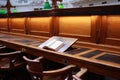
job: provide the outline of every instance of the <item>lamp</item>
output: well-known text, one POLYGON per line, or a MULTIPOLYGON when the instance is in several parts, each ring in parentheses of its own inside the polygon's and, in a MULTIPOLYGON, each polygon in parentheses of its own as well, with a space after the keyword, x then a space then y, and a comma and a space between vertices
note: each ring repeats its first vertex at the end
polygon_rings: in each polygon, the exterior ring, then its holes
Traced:
POLYGON ((45 0, 47 1, 44 3, 44 9, 51 9, 51 7, 48 1, 49 0, 45 0))
POLYGON ((13 13, 16 13, 17 11, 17 10, 14 6, 13 13))
POLYGON ((64 7, 61 1, 60 2, 58 5, 58 8, 61 9, 65 8, 64 7))
POLYGON ((0 14, 6 14, 6 10, 3 8, 1 9, 0 10, 0 14))

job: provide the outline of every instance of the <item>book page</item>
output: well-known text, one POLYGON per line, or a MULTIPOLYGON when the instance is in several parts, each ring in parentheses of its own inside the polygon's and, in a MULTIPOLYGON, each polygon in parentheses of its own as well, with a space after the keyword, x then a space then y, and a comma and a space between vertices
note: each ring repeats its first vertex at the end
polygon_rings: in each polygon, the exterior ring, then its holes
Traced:
POLYGON ((50 42, 46 44, 45 47, 48 47, 53 44, 56 40, 57 39, 52 39, 54 40, 48 41, 50 42))
POLYGON ((48 47, 49 48, 54 50, 57 51, 62 47, 64 46, 64 43, 61 41, 55 41, 53 44, 48 47))

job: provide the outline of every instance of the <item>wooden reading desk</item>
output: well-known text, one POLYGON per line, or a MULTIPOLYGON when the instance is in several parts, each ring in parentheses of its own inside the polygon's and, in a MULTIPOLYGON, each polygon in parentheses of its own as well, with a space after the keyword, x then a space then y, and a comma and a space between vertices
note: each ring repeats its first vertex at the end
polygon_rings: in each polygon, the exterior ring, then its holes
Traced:
POLYGON ((57 62, 64 64, 74 64, 78 66, 79 67, 84 67, 88 68, 89 71, 92 72, 103 75, 112 77, 117 79, 120 80, 120 55, 116 53, 118 53, 120 52, 118 50, 115 54, 114 50, 113 52, 111 51, 98 48, 89 47, 74 45, 66 51, 63 53, 52 51, 40 48, 37 47, 46 40, 49 38, 38 37, 34 37, 25 35, 20 35, 6 34, 0 33, 0 44, 5 45, 11 48, 22 51, 26 53, 28 53, 37 56, 43 56, 48 59, 57 62))

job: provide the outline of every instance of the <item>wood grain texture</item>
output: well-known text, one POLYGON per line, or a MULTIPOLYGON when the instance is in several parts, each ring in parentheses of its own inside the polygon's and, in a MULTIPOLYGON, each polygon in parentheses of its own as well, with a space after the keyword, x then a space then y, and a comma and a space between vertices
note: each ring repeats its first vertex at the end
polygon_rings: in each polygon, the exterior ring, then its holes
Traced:
MULTIPOLYGON (((116 16, 112 15, 108 15, 110 16, 107 16, 105 20, 106 20, 104 24, 101 26, 103 26, 102 30, 103 30, 104 28, 105 34, 102 36, 106 36, 104 38, 104 43, 107 44, 113 45, 120 46, 120 26, 119 28, 120 22, 120 15, 114 15, 116 16), (105 27, 105 25, 106 25, 106 26, 105 27), (105 31, 105 29, 106 29, 106 30, 105 31)), ((102 32, 101 30, 101 34, 102 32)))
POLYGON ((52 24, 51 25, 52 21, 52 17, 32 17, 34 18, 29 18, 28 21, 27 30, 28 28, 28 34, 37 35, 46 36, 50 36, 52 24))
POLYGON ((8 18, 0 18, 0 31, 8 31, 8 18))
POLYGON ((34 17, 16 18, 0 18, 0 27, 1 31, 11 32, 16 33, 29 34, 27 35, 43 36, 47 37, 56 36, 62 36, 69 37, 78 38, 79 41, 94 43, 106 45, 115 46, 119 47, 120 45, 120 30, 119 26, 120 22, 120 15, 89 15, 85 16, 59 16, 41 17, 34 17))
POLYGON ((70 36, 79 38, 79 40, 83 40, 84 38, 84 41, 90 41, 91 33, 91 16, 69 16, 65 17, 59 17, 59 22, 58 27, 59 25, 58 29, 59 31, 58 35, 65 36, 70 36))
POLYGON ((9 26, 10 32, 17 33, 26 33, 25 26, 26 26, 25 22, 25 18, 10 18, 9 21, 9 26))

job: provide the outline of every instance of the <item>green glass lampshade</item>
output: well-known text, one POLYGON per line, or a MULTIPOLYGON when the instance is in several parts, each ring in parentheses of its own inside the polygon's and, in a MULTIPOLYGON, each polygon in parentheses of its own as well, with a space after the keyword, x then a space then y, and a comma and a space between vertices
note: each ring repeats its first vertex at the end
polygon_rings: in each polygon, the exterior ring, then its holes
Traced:
POLYGON ((0 9, 0 14, 6 14, 6 10, 4 9, 0 9))
POLYGON ((46 1, 44 5, 44 9, 51 9, 51 7, 48 1, 46 1))
POLYGON ((15 7, 13 10, 13 13, 16 13, 17 11, 17 9, 15 7))
POLYGON ((61 9, 65 8, 64 7, 62 3, 60 3, 59 5, 58 3, 58 8, 61 9))

